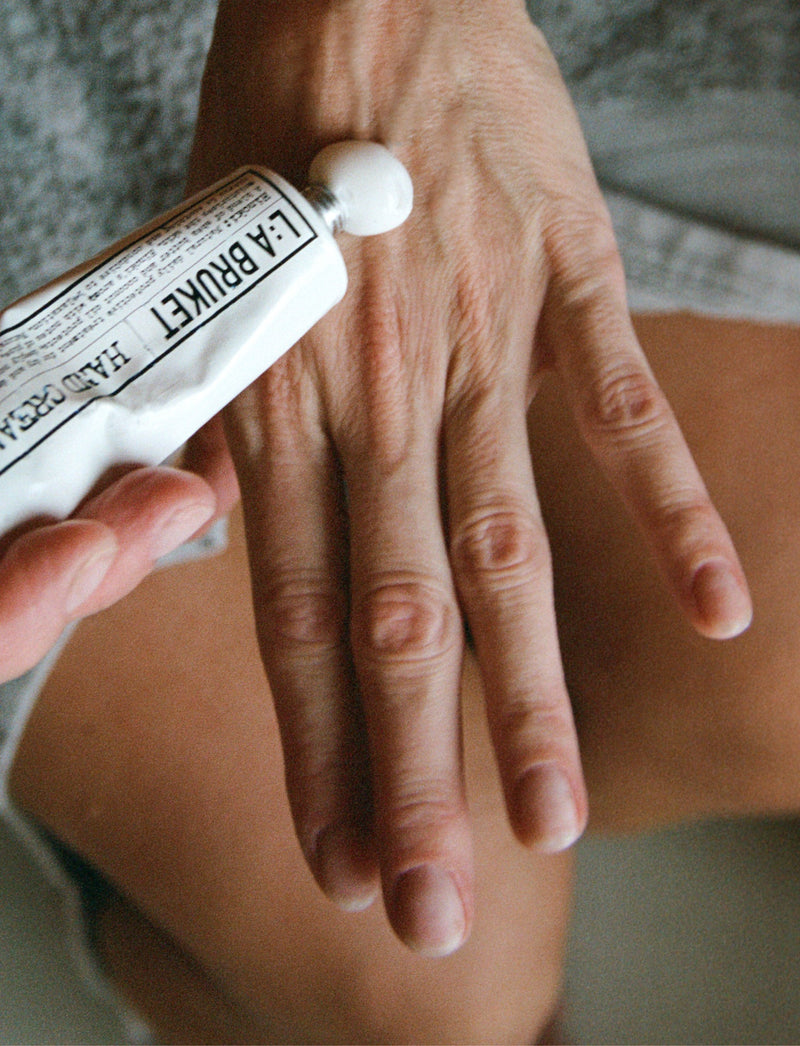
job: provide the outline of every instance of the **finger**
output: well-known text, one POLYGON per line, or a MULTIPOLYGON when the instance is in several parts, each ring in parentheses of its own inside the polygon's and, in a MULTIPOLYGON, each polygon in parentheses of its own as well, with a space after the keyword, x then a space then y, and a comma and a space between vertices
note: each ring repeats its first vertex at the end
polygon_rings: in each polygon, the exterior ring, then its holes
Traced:
POLYGON ((226 442, 222 416, 217 415, 188 440, 184 449, 181 462, 181 467, 201 477, 214 491, 217 504, 215 518, 227 515, 239 501, 240 495, 235 471, 226 442))
POLYGON ((369 767, 356 687, 349 655, 347 624, 347 558, 341 488, 330 445, 308 408, 303 408, 301 421, 286 415, 293 396, 286 379, 287 367, 277 366, 236 401, 225 417, 242 486, 257 630, 263 660, 273 694, 283 745, 287 792, 300 845, 321 888, 338 905, 350 911, 366 908, 377 895, 377 870, 371 840, 369 767))
POLYGON ((214 515, 216 508, 215 494, 202 479, 185 471, 163 467, 134 469, 82 506, 76 514, 77 518, 101 523, 115 534, 117 545, 117 553, 102 582, 76 611, 84 616, 114 603, 136 587, 151 571, 157 560, 197 534, 214 515))
POLYGON ((0 562, 0 675, 7 679, 31 667, 45 654, 69 621, 106 607, 132 590, 152 569, 156 560, 195 534, 214 513, 215 495, 200 478, 172 469, 137 469, 125 475, 79 509, 78 518, 25 532, 9 546, 0 562))
POLYGON ((580 239, 580 251, 567 252, 568 261, 555 271, 545 306, 544 327, 557 371, 562 378, 572 410, 586 442, 638 522, 684 611, 699 632, 711 638, 729 638, 742 632, 751 623, 752 607, 744 575, 727 529, 714 508, 674 416, 640 348, 626 306, 622 267, 609 225, 601 221, 593 223, 580 239))
POLYGON ((459 705, 459 681, 463 649, 463 631, 446 555, 439 504, 437 439, 429 419, 411 417, 399 446, 364 446, 346 456, 351 525, 352 645, 370 736, 374 796, 385 902, 389 919, 402 941, 425 955, 446 955, 460 946, 469 934, 472 912, 472 857, 464 788, 459 705))
POLYGON ((519 839, 546 852, 559 851, 574 843, 585 827, 587 803, 574 724, 562 669, 556 626, 549 548, 532 476, 525 418, 524 389, 509 394, 497 388, 475 391, 475 396, 462 398, 446 421, 446 465, 451 557, 457 588, 471 629, 484 686, 490 726, 511 823, 519 839))
POLYGON ((113 532, 101 523, 92 521, 68 521, 28 532, 17 539, 7 550, 0 561, 0 680, 12 679, 34 666, 54 644, 65 627, 101 584, 118 552, 118 544, 113 532))

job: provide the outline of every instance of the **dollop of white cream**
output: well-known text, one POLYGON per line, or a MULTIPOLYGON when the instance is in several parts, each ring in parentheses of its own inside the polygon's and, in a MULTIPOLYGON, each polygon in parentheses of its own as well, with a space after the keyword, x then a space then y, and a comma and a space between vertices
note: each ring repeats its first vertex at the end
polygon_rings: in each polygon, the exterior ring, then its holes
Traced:
POLYGON ((375 142, 345 141, 326 146, 314 159, 309 172, 309 181, 326 187, 335 198, 341 210, 343 231, 360 236, 370 236, 386 232, 399 226, 408 218, 413 206, 413 186, 409 173, 401 162, 385 147, 375 142))

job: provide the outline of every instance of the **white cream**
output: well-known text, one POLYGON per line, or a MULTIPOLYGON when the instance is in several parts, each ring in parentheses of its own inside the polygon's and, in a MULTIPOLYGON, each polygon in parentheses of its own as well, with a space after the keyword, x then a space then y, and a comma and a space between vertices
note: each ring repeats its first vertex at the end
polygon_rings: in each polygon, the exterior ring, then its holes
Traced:
POLYGON ((44 288, 10 306, 0 316, 0 534, 35 516, 67 517, 111 466, 124 463, 159 464, 290 348, 345 295, 347 272, 332 229, 366 235, 391 230, 407 218, 413 199, 406 169, 381 145, 348 141, 324 149, 311 168, 312 186, 304 196, 272 172, 256 167, 242 168, 44 288))

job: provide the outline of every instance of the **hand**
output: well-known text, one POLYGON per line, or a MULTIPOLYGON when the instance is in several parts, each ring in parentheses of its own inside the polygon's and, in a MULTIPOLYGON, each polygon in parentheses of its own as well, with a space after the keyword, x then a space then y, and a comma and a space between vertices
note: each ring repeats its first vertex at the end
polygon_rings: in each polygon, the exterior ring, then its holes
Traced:
POLYGON ((525 419, 542 375, 550 369, 562 378, 577 423, 595 457, 636 517, 671 588, 694 626, 707 636, 731 636, 749 622, 750 600, 734 550, 637 342, 628 316, 621 261, 573 109, 553 58, 519 1, 375 0, 223 3, 204 83, 190 182, 197 188, 243 162, 262 162, 300 183, 317 148, 333 140, 362 137, 383 142, 408 166, 415 186, 415 212, 402 229, 372 241, 341 240, 352 282, 345 301, 226 411, 227 435, 243 491, 259 638, 283 736, 288 793, 301 846, 322 888, 343 907, 362 908, 375 895, 375 861, 379 864, 388 918, 403 941, 428 954, 445 954, 467 938, 473 907, 470 835, 461 761, 458 693, 466 617, 482 672, 488 714, 511 823, 521 841, 551 852, 572 844, 586 824, 587 801, 557 640, 549 554, 529 459, 525 419))
POLYGON ((81 506, 71 519, 4 536, 0 553, 0 682, 17 677, 39 661, 71 620, 96 612, 125 596, 152 570, 156 560, 184 542, 232 507, 237 495, 235 479, 229 472, 227 454, 221 459, 213 425, 195 439, 185 464, 190 471, 168 468, 140 468, 125 473, 81 506))

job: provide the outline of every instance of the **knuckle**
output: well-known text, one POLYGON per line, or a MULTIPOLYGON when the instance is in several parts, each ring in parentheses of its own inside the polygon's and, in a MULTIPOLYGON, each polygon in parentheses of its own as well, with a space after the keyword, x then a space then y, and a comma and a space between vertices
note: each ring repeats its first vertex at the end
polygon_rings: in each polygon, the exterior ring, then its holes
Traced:
POLYGON ((547 543, 543 528, 526 513, 514 510, 493 510, 487 514, 468 520, 456 530, 451 540, 451 558, 457 573, 462 580, 475 583, 504 579, 509 580, 520 575, 539 575, 549 570, 549 556, 547 543))
POLYGON ((677 539, 687 534, 693 541, 698 538, 705 539, 716 534, 718 523, 718 516, 705 490, 694 487, 683 489, 673 489, 668 492, 659 508, 663 529, 677 539))
POLYGON ((316 416, 317 391, 300 353, 284 355, 254 383, 238 395, 225 409, 226 431, 233 443, 238 463, 257 469, 263 466, 265 447, 269 447, 268 461, 294 457, 307 438, 310 423, 316 416))
POLYGON ((584 404, 585 419, 592 431, 613 436, 645 435, 661 428, 669 418, 669 410, 664 395, 654 380, 641 369, 629 367, 619 367, 601 376, 588 389, 584 404))
POLYGON ((658 541, 663 553, 678 561, 690 572, 694 573, 694 564, 713 557, 717 547, 720 521, 716 510, 703 489, 692 488, 687 490, 669 490, 658 504, 652 508, 647 522, 658 535, 658 541))
POLYGON ((496 739, 506 751, 519 751, 521 760, 529 761, 533 751, 539 759, 542 754, 561 744, 567 731, 566 710, 564 704, 552 697, 545 701, 533 699, 529 692, 510 697, 504 700, 493 715, 493 731, 496 739))
POLYGON ((453 601, 433 581, 420 579, 384 581, 366 591, 354 609, 354 634, 365 657, 369 660, 429 661, 442 656, 451 646, 454 640, 457 612, 453 601))
POLYGON ((545 229, 547 251, 554 273, 562 288, 562 306, 573 308, 602 299, 610 289, 615 299, 624 292, 625 280, 624 268, 610 216, 601 198, 594 207, 581 206, 569 201, 554 209, 545 229))
POLYGON ((294 648, 300 650, 323 649, 335 646, 343 641, 346 633, 346 594, 327 580, 312 574, 302 572, 283 577, 271 587, 264 601, 264 607, 271 625, 270 630, 275 641, 284 651, 294 648))
POLYGON ((463 810, 459 799, 444 782, 429 778, 420 778, 397 789, 391 796, 384 797, 388 802, 387 817, 395 838, 403 841, 408 848, 415 849, 422 840, 430 841, 437 833, 445 833, 462 818, 463 810))

